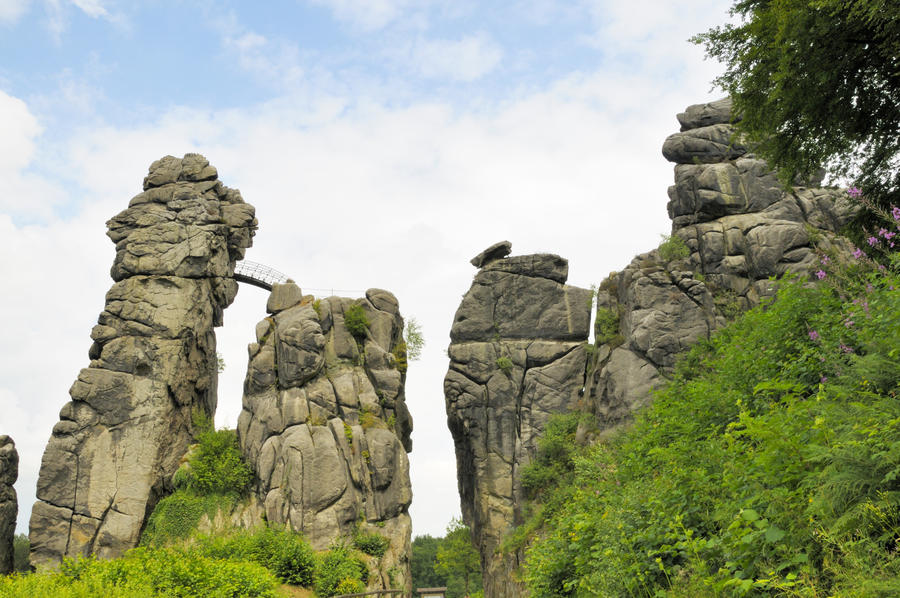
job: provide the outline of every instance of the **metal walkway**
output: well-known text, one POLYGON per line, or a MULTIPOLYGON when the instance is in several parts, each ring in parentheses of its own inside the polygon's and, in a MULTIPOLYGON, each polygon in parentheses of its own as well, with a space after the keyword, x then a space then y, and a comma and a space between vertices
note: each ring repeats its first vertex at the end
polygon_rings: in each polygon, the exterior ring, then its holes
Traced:
POLYGON ((270 267, 258 263, 242 260, 235 265, 234 279, 239 282, 246 283, 270 291, 272 290, 272 285, 286 282, 289 278, 282 273, 270 267))

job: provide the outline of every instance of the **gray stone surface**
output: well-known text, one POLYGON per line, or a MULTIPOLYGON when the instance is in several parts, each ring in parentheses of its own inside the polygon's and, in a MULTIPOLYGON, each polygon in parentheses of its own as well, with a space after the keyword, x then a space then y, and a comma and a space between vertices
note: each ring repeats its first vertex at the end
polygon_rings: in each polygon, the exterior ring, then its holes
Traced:
POLYGON ((189 154, 181 159, 168 156, 152 164, 142 192, 132 199, 127 209, 108 221, 108 235, 117 246, 111 274, 115 282, 106 297, 106 305, 91 333, 90 362, 70 388, 71 401, 64 405, 43 456, 30 527, 33 565, 54 567, 65 556, 117 557, 137 543, 145 519, 157 501, 171 490, 170 481, 192 438, 192 409, 212 416, 216 405, 217 366, 214 327, 222 324, 222 312, 234 299, 238 285, 232 278, 235 263, 250 245, 257 224, 253 207, 243 202, 239 192, 219 183, 215 169, 201 155, 189 154))
POLYGON ((819 267, 818 249, 848 254, 853 248, 838 232, 853 218, 855 209, 843 191, 802 187, 784 188, 765 162, 744 151, 724 150, 723 141, 731 137, 730 101, 692 106, 678 116, 683 131, 667 138, 663 152, 675 165, 675 185, 669 188, 668 213, 673 222, 672 233, 684 242, 688 256, 667 263, 656 250, 637 256, 623 271, 615 273, 600 286, 597 302, 598 315, 612 316, 616 323, 616 331, 599 331, 603 318, 597 317, 599 343, 588 366, 585 396, 603 428, 612 428, 629 419, 634 410, 648 403, 651 391, 673 367, 677 355, 774 291, 777 286, 768 279, 794 273, 806 277, 819 267), (695 164, 690 161, 691 142, 704 153, 695 164))
POLYGON ((677 114, 677 119, 681 125, 681 131, 684 131, 717 124, 727 124, 740 119, 732 114, 732 102, 731 98, 727 97, 709 103, 692 105, 687 108, 685 112, 677 114))
POLYGON ((269 304, 271 316, 258 323, 255 342, 250 345, 242 412, 237 423, 241 449, 257 475, 257 497, 270 524, 286 525, 303 534, 317 550, 327 549, 337 538, 351 539, 356 529, 390 538, 390 547, 375 565, 368 589, 401 588, 411 591, 409 560, 411 525, 408 509, 412 498, 407 453, 411 448, 412 421, 404 401, 405 364, 397 361, 404 327, 396 298, 387 291, 371 288, 361 300, 332 297, 314 301, 311 296, 283 301, 284 290, 274 287, 269 304), (353 305, 361 305, 370 324, 365 338, 354 338, 344 324, 344 312, 353 305))
POLYGON ((475 268, 480 268, 492 261, 503 258, 509 255, 511 251, 511 243, 508 241, 500 241, 490 246, 469 261, 475 268))
POLYGON ((18 476, 18 454, 13 441, 8 435, 0 435, 0 576, 9 573, 13 570, 14 558, 13 543, 15 532, 18 510, 17 495, 13 486, 18 476))
POLYGON ((565 285, 568 263, 557 255, 542 254, 504 258, 487 262, 475 277, 456 314, 451 332, 450 365, 444 384, 448 423, 455 442, 463 519, 472 528, 476 543, 480 548, 486 597, 523 596, 523 588, 512 580, 523 554, 498 554, 498 548, 505 534, 522 521, 519 470, 533 459, 538 439, 551 415, 574 410, 584 383, 591 300, 591 291, 565 285))

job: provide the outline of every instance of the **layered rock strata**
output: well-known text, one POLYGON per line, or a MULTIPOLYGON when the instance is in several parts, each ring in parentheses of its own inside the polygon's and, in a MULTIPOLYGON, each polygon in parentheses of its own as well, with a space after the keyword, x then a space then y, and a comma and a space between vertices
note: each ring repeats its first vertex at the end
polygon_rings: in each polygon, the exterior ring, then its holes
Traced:
POLYGON ((13 546, 18 510, 17 495, 13 486, 18 476, 18 454, 13 441, 8 435, 0 435, 0 575, 8 574, 13 570, 14 560, 14 553, 13 546))
POLYGON ((360 534, 377 534, 389 540, 386 553, 373 563, 369 589, 399 588, 411 591, 409 564, 411 524, 408 509, 412 497, 407 452, 411 450, 412 421, 405 403, 406 362, 403 323, 396 298, 386 290, 370 289, 362 299, 331 297, 319 300, 304 295, 296 284, 274 285, 266 310, 271 314, 256 326, 256 342, 249 345, 249 364, 245 383, 242 412, 238 421, 238 434, 243 453, 257 475, 257 497, 263 503, 268 524, 285 525, 305 535, 315 549, 322 551, 341 538, 351 541, 360 534))
POLYGON ((842 191, 810 187, 783 188, 774 172, 734 136, 730 100, 692 106, 678 116, 682 131, 666 138, 662 154, 675 164, 675 184, 669 188, 668 212, 672 222, 672 237, 659 248, 636 257, 623 271, 612 274, 599 288, 595 328, 597 348, 592 357, 586 381, 586 395, 602 428, 611 428, 628 419, 634 410, 649 402, 650 392, 674 365, 677 355, 774 291, 772 279, 792 272, 804 276, 819 268, 817 250, 852 251, 848 241, 837 234, 854 216, 854 207, 842 191))
POLYGON ((188 154, 181 159, 168 156, 151 164, 141 192, 130 201, 128 208, 107 222, 108 235, 117 248, 110 274, 115 282, 106 295, 106 305, 91 333, 90 366, 82 370, 70 390, 71 401, 63 407, 44 454, 30 524, 32 562, 38 566, 55 565, 65 556, 115 557, 137 544, 144 522, 160 497, 170 492, 170 480, 192 439, 192 411, 212 416, 216 405, 217 362, 214 327, 221 325, 223 309, 234 300, 238 284, 232 279, 235 263, 251 243, 257 224, 252 206, 244 202, 239 192, 217 181, 217 171, 199 154, 188 154))
POLYGON ((514 580, 522 554, 499 554, 497 550, 505 534, 522 521, 520 470, 534 458, 537 441, 551 415, 575 409, 583 387, 591 309, 591 291, 566 285, 569 263, 559 256, 546 254, 507 257, 511 248, 508 242, 497 243, 471 261, 479 269, 454 318, 449 349, 450 365, 444 384, 448 422, 455 444, 463 519, 470 526, 481 555, 485 594, 493 598, 522 595, 522 588, 514 580))

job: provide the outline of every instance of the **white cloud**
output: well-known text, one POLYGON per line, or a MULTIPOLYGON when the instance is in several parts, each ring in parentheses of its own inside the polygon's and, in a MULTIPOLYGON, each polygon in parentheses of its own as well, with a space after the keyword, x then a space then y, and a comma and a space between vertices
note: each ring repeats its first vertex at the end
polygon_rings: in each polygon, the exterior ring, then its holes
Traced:
POLYGON ((0 0, 0 23, 14 23, 22 16, 30 3, 30 0, 0 0))
POLYGON ((331 10, 336 18, 364 31, 374 31, 383 28, 399 18, 411 6, 421 6, 421 2, 417 3, 412 0, 307 0, 312 4, 326 7, 331 10))
POLYGON ((29 170, 33 163, 37 150, 37 145, 42 128, 37 119, 22 100, 9 95, 0 90, 0 131, 4 131, 0 138, 0 214, 4 213, 29 220, 45 219, 51 216, 53 208, 64 200, 64 195, 58 184, 29 170))
POLYGON ((0 130, 4 131, 0 138, 0 169, 7 171, 16 171, 21 169, 31 161, 35 150, 35 138, 42 132, 37 120, 28 108, 24 101, 9 95, 0 90, 0 130))
POLYGON ((90 17, 95 18, 105 17, 107 18, 111 16, 108 10, 103 5, 102 0, 71 0, 74 5, 90 17))
POLYGON ((423 76, 436 79, 447 79, 467 82, 475 80, 491 72, 500 64, 503 54, 501 47, 486 33, 482 32, 464 36, 457 40, 440 39, 422 40, 412 46, 410 59, 417 71, 423 76))
POLYGON ((300 50, 296 43, 280 39, 273 40, 241 25, 233 12, 214 20, 214 25, 220 33, 223 46, 237 57, 238 65, 258 79, 279 89, 295 87, 303 79, 304 70, 301 64, 300 50))
MULTIPOLYGON (((677 53, 699 22, 672 29, 661 16, 648 42, 626 10, 617 10, 610 53, 624 47, 643 65, 666 65, 667 79, 660 78, 661 68, 566 73, 534 93, 516 92, 470 111, 434 99, 408 104, 377 101, 358 90, 351 98, 290 85, 269 103, 217 111, 181 107, 119 128, 95 122, 52 144, 59 169, 78 179, 78 191, 63 189, 61 180, 34 168, 49 148, 38 121, 24 102, 0 93, 0 153, 0 250, 17 260, 0 262, 0 275, 7 291, 0 300, 0 404, 13 406, 3 423, 22 449, 20 530, 26 526, 42 449, 79 369, 87 364, 88 333, 103 305, 113 251, 103 224, 137 194, 149 163, 165 154, 204 153, 218 169, 223 183, 238 188, 256 208, 261 227, 247 258, 269 264, 294 277, 304 289, 322 295, 334 289, 386 288, 397 294, 403 314, 420 320, 428 343, 422 360, 411 365, 406 396, 415 421, 412 467, 414 532, 440 535, 459 506, 452 443, 446 424, 442 387, 451 319, 475 272, 467 261, 491 242, 510 239, 515 254, 550 252, 569 258, 571 283, 586 287, 627 264, 635 254, 655 246, 668 228, 666 187, 672 183, 672 167, 659 155, 663 139, 679 127, 674 115, 690 103, 708 101, 710 67, 677 53), (76 206, 73 216, 55 218, 52 207, 63 200, 76 206), (25 206, 42 224, 25 226, 15 212, 25 206)), ((220 384, 219 422, 236 423, 248 344, 256 322, 264 316, 265 292, 243 287, 217 335, 227 366, 220 384)), ((502 53, 484 33, 459 40, 422 42, 419 68, 459 79, 483 77, 502 60, 502 53), (440 50, 454 55, 458 65, 441 64, 440 50)), ((225 46, 240 58, 240 64, 274 80, 287 68, 298 81, 303 75, 297 48, 225 20, 220 25, 225 46)), ((370 27, 397 19, 403 3, 388 3, 366 21, 370 27)), ((350 6, 346 0, 328 6, 350 6)))
POLYGON ((47 27, 58 43, 63 32, 68 28, 69 14, 73 7, 94 19, 103 19, 115 25, 125 26, 127 21, 123 13, 116 11, 111 11, 107 9, 108 2, 104 0, 44 0, 47 16, 47 27))

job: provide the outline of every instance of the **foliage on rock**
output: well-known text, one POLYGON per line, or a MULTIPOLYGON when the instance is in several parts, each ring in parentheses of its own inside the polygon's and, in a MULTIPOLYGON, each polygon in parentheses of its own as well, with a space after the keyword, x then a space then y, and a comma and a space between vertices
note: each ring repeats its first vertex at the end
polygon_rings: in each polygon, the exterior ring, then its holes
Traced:
POLYGON ((808 178, 824 165, 840 175, 853 177, 858 185, 884 205, 897 201, 900 185, 897 157, 900 150, 900 80, 896 56, 900 55, 900 21, 895 3, 878 0, 818 0, 814 2, 771 2, 760 0, 737 0, 731 12, 741 17, 739 22, 714 28, 692 40, 705 46, 708 55, 724 63, 727 69, 715 82, 732 96, 742 120, 738 125, 756 144, 754 149, 781 170, 783 180, 789 183, 797 177, 808 178))
POLYGON ((542 503, 556 505, 539 533, 533 534, 523 574, 533 596, 900 596, 900 563, 894 547, 900 532, 900 408, 900 258, 889 256, 887 268, 869 261, 860 250, 850 263, 823 254, 817 278, 826 283, 814 287, 801 280, 783 283, 775 300, 749 312, 708 341, 701 341, 678 365, 672 381, 659 391, 652 405, 640 414, 632 429, 574 459, 573 481, 544 494, 542 503))

